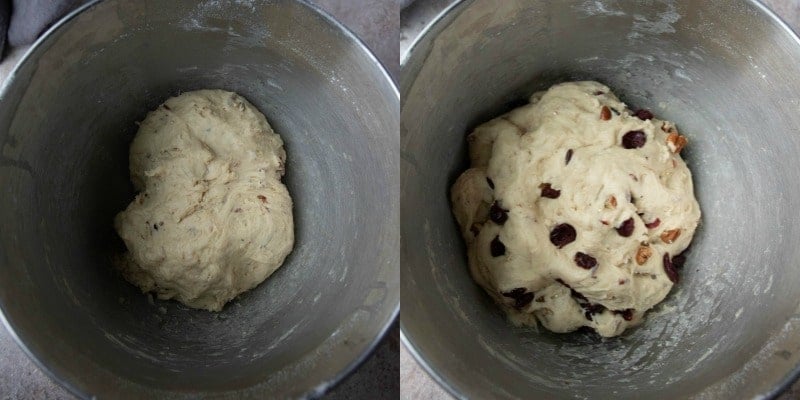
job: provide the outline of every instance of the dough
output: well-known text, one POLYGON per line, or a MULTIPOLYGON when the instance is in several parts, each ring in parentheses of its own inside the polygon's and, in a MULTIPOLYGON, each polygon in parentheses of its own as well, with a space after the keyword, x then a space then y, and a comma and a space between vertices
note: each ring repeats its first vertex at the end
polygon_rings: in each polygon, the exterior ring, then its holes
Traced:
POLYGON ((646 311, 664 299, 678 279, 677 269, 683 264, 683 251, 689 246, 700 218, 700 208, 693 194, 692 175, 678 153, 687 142, 671 123, 654 118, 648 110, 630 111, 603 85, 592 81, 559 84, 530 97, 530 103, 477 127, 468 137, 471 166, 452 186, 452 207, 468 249, 468 258, 472 277, 500 304, 514 323, 535 326, 538 322, 553 332, 568 332, 586 326, 606 337, 620 335, 625 329, 640 323, 646 311))
POLYGON ((261 283, 279 267, 293 246, 292 201, 280 178, 284 175, 285 155, 281 138, 272 130, 263 114, 240 95, 222 90, 199 90, 168 99, 142 121, 130 149, 130 177, 138 194, 126 210, 116 215, 115 228, 129 249, 119 264, 125 278, 145 292, 153 291, 162 299, 175 299, 190 307, 218 311, 231 299, 261 283))

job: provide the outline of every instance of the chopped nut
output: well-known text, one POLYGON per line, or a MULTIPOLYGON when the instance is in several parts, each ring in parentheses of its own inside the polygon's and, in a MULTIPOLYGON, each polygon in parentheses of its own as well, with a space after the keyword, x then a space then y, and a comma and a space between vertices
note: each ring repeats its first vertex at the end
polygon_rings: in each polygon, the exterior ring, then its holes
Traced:
POLYGON ((649 246, 645 246, 643 245, 638 248, 635 258, 638 265, 643 265, 652 255, 652 250, 649 246))
POLYGON ((673 230, 668 230, 663 232, 660 236, 661 240, 665 243, 670 244, 674 242, 680 235, 681 231, 681 229, 671 229, 673 230))
POLYGON ((607 121, 611 119, 611 113, 610 109, 606 106, 605 105, 601 107, 600 119, 604 121, 607 121))
POLYGON ((668 146, 673 153, 679 153, 687 145, 688 141, 684 136, 677 133, 677 132, 673 132, 668 135, 666 140, 668 146))
POLYGON ((612 209, 616 208, 617 204, 617 200, 616 200, 615 196, 611 195, 612 196, 609 196, 604 205, 605 208, 612 209))

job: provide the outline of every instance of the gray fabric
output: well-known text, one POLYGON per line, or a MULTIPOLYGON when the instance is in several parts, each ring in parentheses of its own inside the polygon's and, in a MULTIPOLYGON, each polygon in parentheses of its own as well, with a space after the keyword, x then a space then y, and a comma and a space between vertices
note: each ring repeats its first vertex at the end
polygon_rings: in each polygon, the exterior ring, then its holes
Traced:
MULTIPOLYGON (((31 44, 37 39, 39 35, 52 25, 56 21, 70 11, 90 0, 13 0, 13 6, 11 12, 11 20, 8 29, 8 42, 10 46, 15 46, 31 44)), ((7 0, 2 1, 7 5, 7 0)), ((7 24, 0 25, 0 26, 1 28, 7 24)))

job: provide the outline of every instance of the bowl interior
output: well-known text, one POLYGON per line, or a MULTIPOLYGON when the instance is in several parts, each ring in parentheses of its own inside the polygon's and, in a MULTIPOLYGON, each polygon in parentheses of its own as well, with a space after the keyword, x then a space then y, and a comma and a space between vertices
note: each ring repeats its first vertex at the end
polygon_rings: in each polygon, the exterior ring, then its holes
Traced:
POLYGON ((0 109, 0 216, 4 227, 0 233, 0 305, 11 329, 35 358, 76 393, 104 397, 168 395, 193 397, 203 393, 225 393, 256 397, 289 397, 322 392, 364 356, 395 316, 399 307, 398 240, 398 155, 399 99, 395 88, 379 64, 357 40, 339 26, 303 2, 239 1, 199 2, 191 7, 167 0, 130 1, 110 0, 96 4, 58 27, 35 47, 4 89, 0 109), (281 268, 263 284, 232 302, 220 313, 193 310, 171 301, 153 301, 122 279, 112 266, 110 257, 124 248, 113 229, 113 217, 134 198, 128 172, 128 146, 145 114, 172 95, 201 88, 220 88, 240 93, 265 114, 275 130, 283 137, 288 155, 285 180, 294 201, 295 248, 281 268))
POLYGON ((458 5, 415 44, 402 66, 401 157, 401 265, 403 306, 401 324, 405 340, 439 379, 454 392, 471 398, 741 398, 772 393, 799 363, 800 337, 797 314, 800 285, 797 218, 800 138, 796 132, 800 122, 800 45, 788 29, 755 2, 644 1, 503 1, 474 0, 458 5), (664 302, 650 313, 643 325, 618 338, 606 340, 587 334, 560 335, 511 326, 468 274, 464 247, 449 207, 449 187, 467 166, 465 135, 475 126, 508 110, 535 91, 568 80, 597 80, 606 84, 632 108, 648 108, 665 119, 674 121, 690 142, 683 154, 691 169, 703 217, 681 276, 682 280, 664 302))

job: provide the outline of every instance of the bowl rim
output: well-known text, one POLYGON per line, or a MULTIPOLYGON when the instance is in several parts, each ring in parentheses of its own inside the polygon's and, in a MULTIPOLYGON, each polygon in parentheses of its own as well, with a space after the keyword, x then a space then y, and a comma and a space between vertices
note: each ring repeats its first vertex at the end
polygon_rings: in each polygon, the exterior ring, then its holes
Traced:
MULTIPOLYGON (((392 327, 399 321, 400 305, 398 301, 386 322, 373 339, 356 358, 351 361, 341 370, 328 379, 305 391, 301 398, 308 399, 319 398, 330 391, 359 368, 383 341, 392 327)), ((348 41, 352 42, 370 62, 376 66, 399 104, 400 98, 400 93, 397 85, 385 66, 362 40, 346 26, 320 7, 309 0, 292 0, 322 18, 325 23, 329 24, 342 33, 348 41)), ((66 24, 84 12, 107 0, 91 0, 86 3, 74 9, 59 19, 43 32, 29 47, 16 63, 0 86, 0 102, 5 98, 10 87, 22 67, 58 30, 63 28, 66 24)), ((48 377, 70 393, 75 396, 82 399, 94 399, 92 395, 60 375, 45 364, 37 353, 31 350, 23 339, 19 336, 6 315, 2 302, 0 302, 0 321, 14 341, 33 364, 48 377)))
MULTIPOLYGON (((445 29, 456 15, 476 0, 451 0, 432 18, 425 25, 411 41, 405 51, 400 54, 400 69, 401 85, 405 91, 412 84, 405 75, 409 73, 409 64, 415 51, 420 51, 421 44, 427 36, 436 34, 445 29)), ((400 321, 400 335, 401 343, 412 356, 415 362, 426 372, 429 377, 452 396, 458 400, 469 398, 435 370, 421 351, 405 328, 401 316, 400 321)), ((795 383, 800 381, 800 362, 787 372, 781 379, 777 380, 767 392, 761 394, 765 400, 773 400, 785 392, 795 383)), ((800 35, 790 27, 788 23, 779 16, 761 0, 743 0, 743 2, 751 4, 780 28, 793 40, 800 46, 800 35)))

